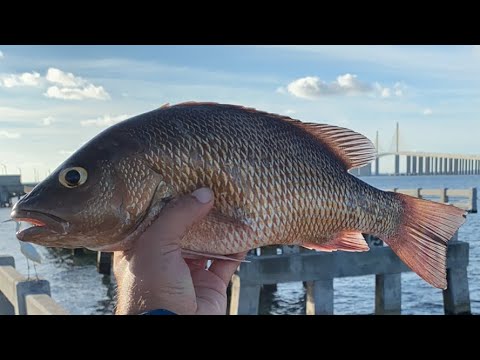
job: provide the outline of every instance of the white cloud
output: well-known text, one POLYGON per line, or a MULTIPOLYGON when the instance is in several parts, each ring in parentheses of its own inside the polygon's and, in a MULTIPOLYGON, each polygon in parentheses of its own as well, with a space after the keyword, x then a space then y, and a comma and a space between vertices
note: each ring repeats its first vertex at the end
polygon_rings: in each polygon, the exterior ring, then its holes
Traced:
POLYGON ((79 88, 74 88, 53 86, 49 87, 44 94, 46 97, 67 100, 79 100, 90 99, 105 100, 110 99, 110 96, 105 90, 102 86, 96 86, 92 84, 88 84, 87 86, 79 88))
POLYGON ((51 116, 49 116, 42 119, 42 125, 45 126, 50 126, 54 121, 55 123, 55 119, 51 116))
POLYGON ((3 59, 4 57, 4 55, 2 51, 0 51, 0 59, 3 59))
POLYGON ((371 91, 372 87, 368 84, 359 81, 356 75, 347 73, 343 75, 338 76, 336 80, 330 83, 325 82, 318 77, 309 76, 295 80, 289 84, 288 83, 287 89, 289 93, 300 98, 313 99, 328 95, 347 95, 367 93, 371 91))
POLYGON ((48 68, 44 79, 38 72, 27 72, 20 74, 0 74, 0 85, 9 88, 17 86, 39 86, 48 82, 56 85, 49 86, 44 94, 46 97, 67 100, 82 100, 86 99, 109 100, 110 96, 103 86, 96 86, 82 78, 55 68, 48 68))
POLYGON ((290 115, 297 113, 295 112, 297 111, 290 109, 288 109, 284 111, 285 114, 290 115))
POLYGON ((400 97, 404 95, 406 87, 403 83, 397 82, 391 87, 385 87, 380 84, 381 83, 376 82, 373 86, 374 89, 377 94, 382 98, 400 97))
POLYGON ((21 74, 0 74, 0 85, 5 87, 10 88, 18 86, 36 86, 40 85, 41 77, 39 73, 35 72, 25 72, 21 74))
POLYGON ((72 150, 60 150, 57 152, 61 155, 64 155, 69 156, 73 154, 75 152, 72 150))
POLYGON ((85 80, 80 77, 77 77, 71 73, 67 73, 60 70, 56 68, 50 68, 47 70, 46 79, 48 81, 60 85, 64 87, 78 87, 83 85, 87 83, 85 80))
POLYGON ((123 115, 114 116, 108 115, 104 115, 95 119, 92 119, 81 121, 81 125, 85 127, 93 126, 102 127, 106 127, 117 123, 129 118, 130 116, 131 115, 121 114, 123 115))
POLYGON ((380 96, 384 98, 389 98, 391 95, 391 90, 388 88, 382 88, 381 91, 380 96))
POLYGON ((423 110, 423 114, 427 116, 431 115, 433 113, 432 109, 428 108, 427 108, 423 110))
POLYGON ((45 78, 48 82, 55 84, 55 85, 48 87, 47 91, 43 94, 47 97, 66 100, 79 100, 90 99, 105 100, 110 99, 110 96, 102 86, 97 86, 80 77, 76 76, 72 73, 68 73, 56 68, 48 68, 45 78))
POLYGON ((19 138, 20 136, 20 134, 18 133, 14 133, 2 130, 1 132, 0 130, 0 138, 15 139, 19 138))
POLYGON ((276 90, 277 93, 284 94, 287 92, 285 88, 283 87, 278 87, 276 90))

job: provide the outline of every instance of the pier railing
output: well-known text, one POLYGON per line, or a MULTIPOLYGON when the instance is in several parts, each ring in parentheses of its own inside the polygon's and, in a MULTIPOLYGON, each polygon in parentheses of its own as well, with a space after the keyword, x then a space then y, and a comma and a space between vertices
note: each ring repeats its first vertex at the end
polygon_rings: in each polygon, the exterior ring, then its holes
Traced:
POLYGON ((477 188, 473 188, 465 189, 451 189, 447 188, 435 189, 425 189, 421 188, 407 189, 402 189, 396 188, 388 190, 412 196, 444 203, 449 203, 471 213, 477 213, 477 188))
MULTIPOLYGON (((377 246, 364 253, 335 252, 331 253, 310 251, 284 255, 249 256, 250 263, 242 263, 237 273, 233 276, 229 311, 231 315, 250 314, 257 314, 260 301, 260 290, 263 285, 292 282, 306 282, 306 315, 325 315, 334 313, 334 290, 333 283, 335 278, 369 275, 375 275, 375 314, 401 314, 401 273, 411 271, 393 252, 388 246, 377 246)), ((470 300, 467 273, 469 254, 469 243, 454 240, 448 247, 447 260, 447 276, 448 288, 443 291, 444 310, 445 314, 459 314, 470 313, 470 300)))
POLYGON ((0 315, 68 315, 68 312, 51 298, 50 287, 49 282, 45 280, 27 279, 15 269, 15 265, 14 258, 10 256, 0 256, 0 315))
MULTIPOLYGON (((242 314, 258 314, 261 286, 288 282, 304 282, 306 286, 306 315, 334 314, 334 278, 375 275, 375 314, 401 314, 401 273, 412 272, 388 246, 384 246, 383 242, 368 236, 367 241, 370 245, 370 251, 361 253, 337 252, 330 253, 296 249, 293 253, 284 251, 288 247, 283 247, 283 255, 248 256, 249 263, 242 263, 232 279, 229 313, 233 315, 242 314)), ((469 261, 469 243, 462 241, 458 241, 458 231, 449 242, 447 254, 447 289, 443 291, 444 314, 466 314, 471 312, 467 268, 469 261)), ((413 196, 440 202, 449 203, 473 213, 477 213, 477 189, 394 189, 390 190, 413 196)), ((277 250, 272 246, 267 252, 275 254, 277 250)))

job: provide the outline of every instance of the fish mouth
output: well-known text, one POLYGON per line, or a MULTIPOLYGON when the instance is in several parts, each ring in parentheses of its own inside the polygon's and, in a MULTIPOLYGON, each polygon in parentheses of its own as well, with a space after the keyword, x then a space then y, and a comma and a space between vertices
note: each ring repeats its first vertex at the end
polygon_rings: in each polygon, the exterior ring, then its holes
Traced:
POLYGON ((17 238, 22 241, 28 241, 50 235, 66 235, 70 224, 61 218, 54 215, 34 210, 14 209, 11 214, 11 219, 17 222, 29 222, 32 226, 16 232, 17 238))

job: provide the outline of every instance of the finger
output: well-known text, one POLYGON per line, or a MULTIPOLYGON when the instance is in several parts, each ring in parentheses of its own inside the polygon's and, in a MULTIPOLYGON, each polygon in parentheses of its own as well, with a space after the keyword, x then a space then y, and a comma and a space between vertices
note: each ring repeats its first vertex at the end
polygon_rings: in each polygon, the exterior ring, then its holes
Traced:
POLYGON ((144 233, 139 240, 153 238, 155 241, 177 242, 183 235, 187 231, 189 227, 208 214, 213 206, 214 200, 214 194, 209 188, 199 188, 190 195, 184 196, 169 203, 162 211, 159 217, 144 233))
POLYGON ((117 280, 123 277, 127 264, 127 260, 125 256, 124 252, 120 251, 113 253, 113 259, 112 257, 113 263, 113 270, 115 277, 117 280))
MULTIPOLYGON (((212 265, 207 269, 222 279, 227 286, 230 281, 232 276, 240 265, 240 263, 236 261, 226 260, 217 260, 219 259, 213 261, 212 265)), ((235 258, 239 260, 243 260, 246 256, 247 252, 236 254, 235 258)))
POLYGON ((117 266, 125 257, 125 255, 123 251, 117 251, 113 253, 113 262, 114 266, 117 266))

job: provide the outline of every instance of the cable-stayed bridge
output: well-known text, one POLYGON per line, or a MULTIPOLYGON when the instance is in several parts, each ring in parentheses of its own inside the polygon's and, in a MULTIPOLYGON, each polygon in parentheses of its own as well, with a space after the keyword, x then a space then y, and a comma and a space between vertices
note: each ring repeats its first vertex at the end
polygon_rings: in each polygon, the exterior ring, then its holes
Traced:
POLYGON ((377 175, 475 175, 480 174, 480 155, 473 155, 409 151, 400 150, 400 134, 398 122, 393 140, 393 146, 387 151, 380 151, 378 131, 376 137, 375 146, 378 152, 377 156, 374 162, 358 169, 353 169, 351 173, 362 176, 377 175), (383 160, 390 161, 393 156, 393 168, 389 171, 383 170, 382 164, 383 160))

